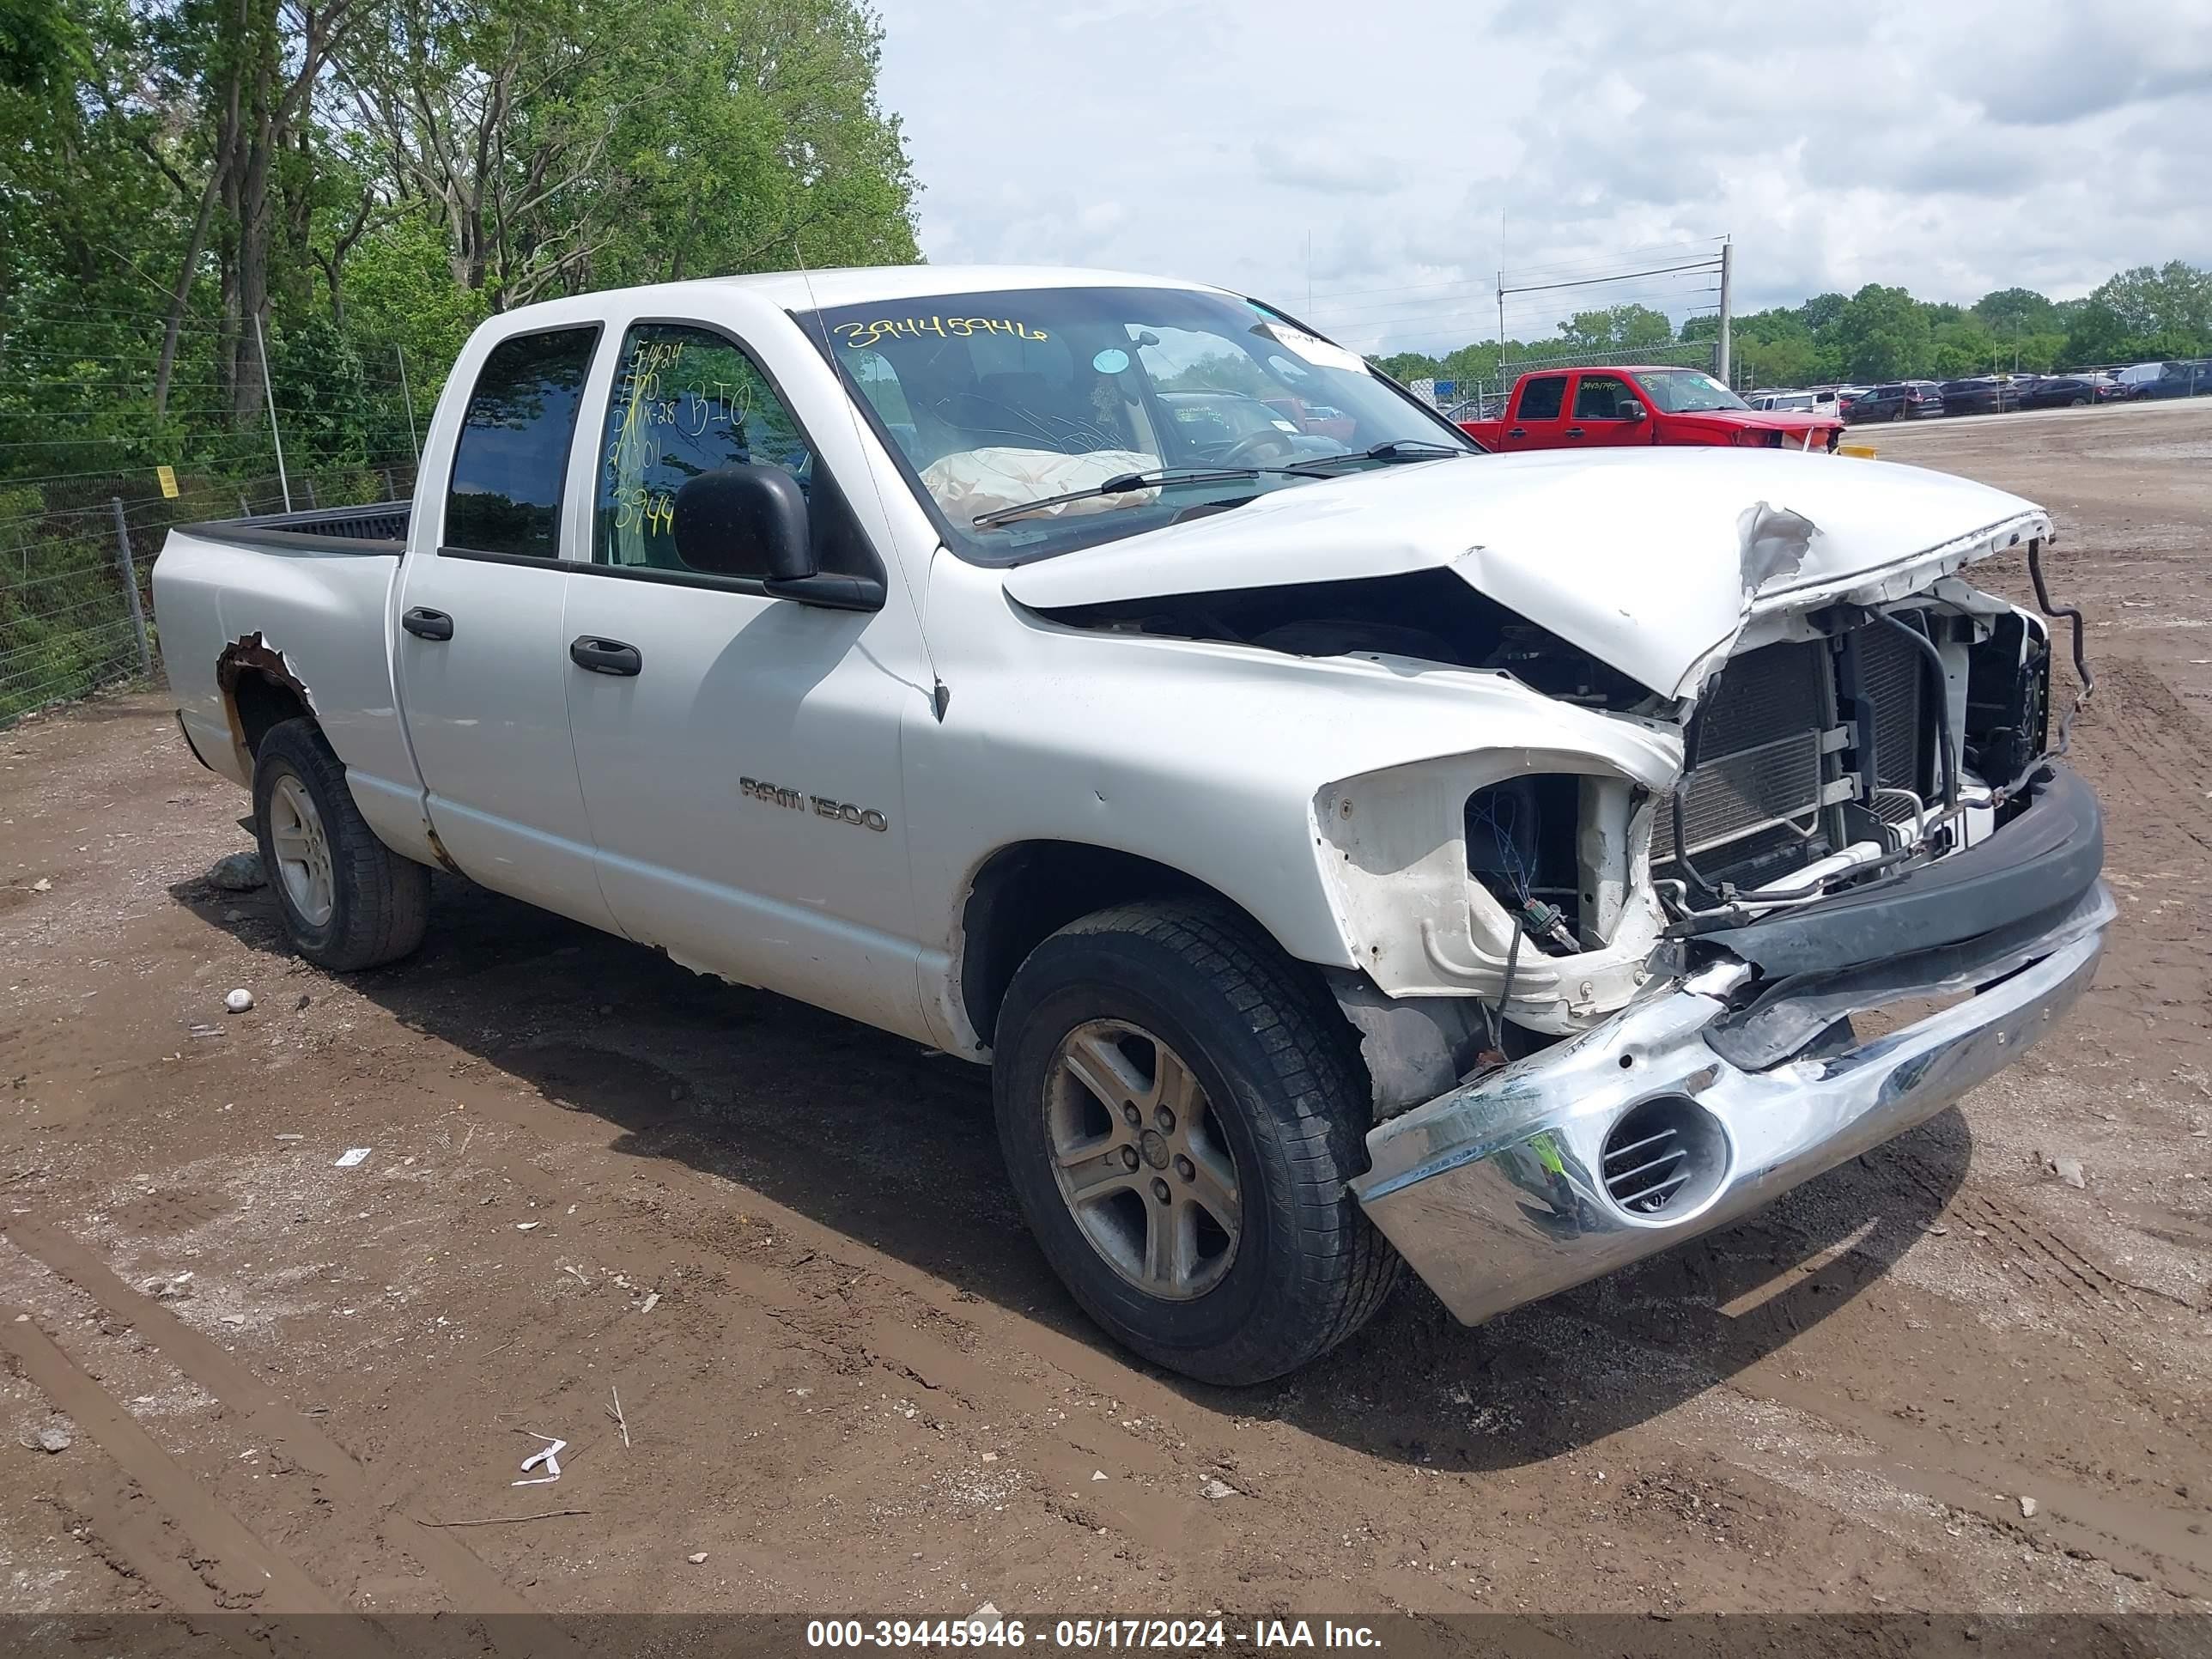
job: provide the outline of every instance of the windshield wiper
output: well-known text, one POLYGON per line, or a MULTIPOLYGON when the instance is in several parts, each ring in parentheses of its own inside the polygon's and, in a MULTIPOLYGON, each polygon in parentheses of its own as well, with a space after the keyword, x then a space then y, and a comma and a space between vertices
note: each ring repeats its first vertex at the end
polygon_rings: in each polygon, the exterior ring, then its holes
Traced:
POLYGON ((994 527, 1008 520, 1048 507, 1109 495, 1127 494, 1166 484, 1239 481, 1266 475, 1310 476, 1298 468, 1275 466, 1196 468, 1164 467, 1119 475, 1087 489, 1042 498, 975 516, 970 522, 977 528, 994 527))
POLYGON ((1461 456, 1479 453, 1441 441, 1424 439, 1402 439, 1382 441, 1368 448, 1315 458, 1301 464, 1305 466, 1323 465, 1362 459, 1385 462, 1417 461, 1461 456))

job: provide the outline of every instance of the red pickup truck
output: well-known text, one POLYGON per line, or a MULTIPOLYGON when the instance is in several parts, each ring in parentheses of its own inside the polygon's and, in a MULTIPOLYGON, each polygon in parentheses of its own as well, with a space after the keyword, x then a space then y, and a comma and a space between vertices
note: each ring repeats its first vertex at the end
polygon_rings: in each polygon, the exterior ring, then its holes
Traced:
POLYGON ((1754 410, 1708 373, 1681 367, 1612 367, 1542 370, 1523 374, 1512 388, 1504 418, 1462 420, 1459 427, 1487 447, 1498 451, 1643 445, 1712 445, 1834 451, 1844 431, 1843 422, 1830 414, 1754 410))

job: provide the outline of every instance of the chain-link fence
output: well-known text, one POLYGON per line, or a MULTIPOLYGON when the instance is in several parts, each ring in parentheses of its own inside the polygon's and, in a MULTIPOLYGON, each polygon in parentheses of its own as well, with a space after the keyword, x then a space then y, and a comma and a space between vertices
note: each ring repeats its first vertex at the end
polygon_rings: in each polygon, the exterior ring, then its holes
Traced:
MULTIPOLYGON (((159 667, 159 642, 149 590, 152 567, 170 528, 285 509, 283 482, 275 476, 249 479, 187 475, 176 477, 177 494, 167 495, 158 480, 123 473, 101 479, 0 483, 0 727, 29 711, 84 696, 106 685, 153 675, 159 667)), ((376 465, 290 477, 293 505, 301 507, 405 499, 412 494, 416 465, 410 453, 376 465)))
POLYGON ((193 322, 180 332, 166 378, 160 372, 164 318, 144 314, 51 308, 0 316, 0 727, 32 710, 159 671, 159 640, 150 599, 151 566, 172 526, 296 508, 356 504, 412 495, 417 436, 436 392, 436 376, 421 374, 396 346, 362 342, 322 324, 242 356, 218 325, 193 322))

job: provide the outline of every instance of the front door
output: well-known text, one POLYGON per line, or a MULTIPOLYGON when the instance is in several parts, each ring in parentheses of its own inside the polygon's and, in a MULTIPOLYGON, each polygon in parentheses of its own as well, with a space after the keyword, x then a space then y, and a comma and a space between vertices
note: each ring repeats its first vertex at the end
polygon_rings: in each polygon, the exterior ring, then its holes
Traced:
POLYGON ((896 580, 881 611, 832 610, 769 597, 758 577, 696 571, 677 551, 674 496, 690 477, 735 463, 776 465, 799 479, 823 568, 885 575, 810 436, 749 352, 731 334, 690 323, 638 321, 623 334, 606 408, 599 412, 591 556, 570 580, 563 633, 598 651, 629 653, 568 665, 568 716, 605 894, 623 931, 696 968, 784 993, 890 1029, 921 1030, 897 734, 905 707, 926 693, 910 605, 896 580))
POLYGON ((586 324, 507 337, 475 364, 465 358, 456 374, 474 372, 473 390, 461 417, 441 522, 420 526, 402 577, 394 667, 410 741, 428 793, 428 815, 446 854, 480 884, 605 928, 614 925, 600 892, 568 725, 565 545, 581 536, 563 504, 585 384, 601 330, 586 324))
POLYGON ((1571 439, 1587 447, 1613 447, 1650 442, 1651 420, 1631 421, 1624 411, 1626 404, 1642 400, 1637 387, 1618 374, 1586 372, 1579 375, 1574 394, 1567 433, 1571 439))

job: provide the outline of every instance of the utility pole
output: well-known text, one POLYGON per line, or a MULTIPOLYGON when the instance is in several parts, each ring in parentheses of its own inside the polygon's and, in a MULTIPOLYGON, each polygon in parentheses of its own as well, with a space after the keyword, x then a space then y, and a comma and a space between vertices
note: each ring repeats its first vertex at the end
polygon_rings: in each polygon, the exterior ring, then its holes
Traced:
POLYGON ((1731 384, 1731 319, 1732 236, 1724 236, 1720 266, 1717 346, 1717 377, 1724 386, 1731 384))
POLYGON ((1498 313, 1498 367, 1501 411, 1506 387, 1506 361, 1507 357, 1503 262, 1506 255, 1507 209, 1500 207, 1500 238, 1498 246, 1497 279, 1497 300, 1498 313))
POLYGON ((286 514, 290 514, 294 507, 284 459, 265 346, 265 339, 258 310, 253 318, 257 344, 264 381, 264 395, 271 427, 272 441, 286 514))

